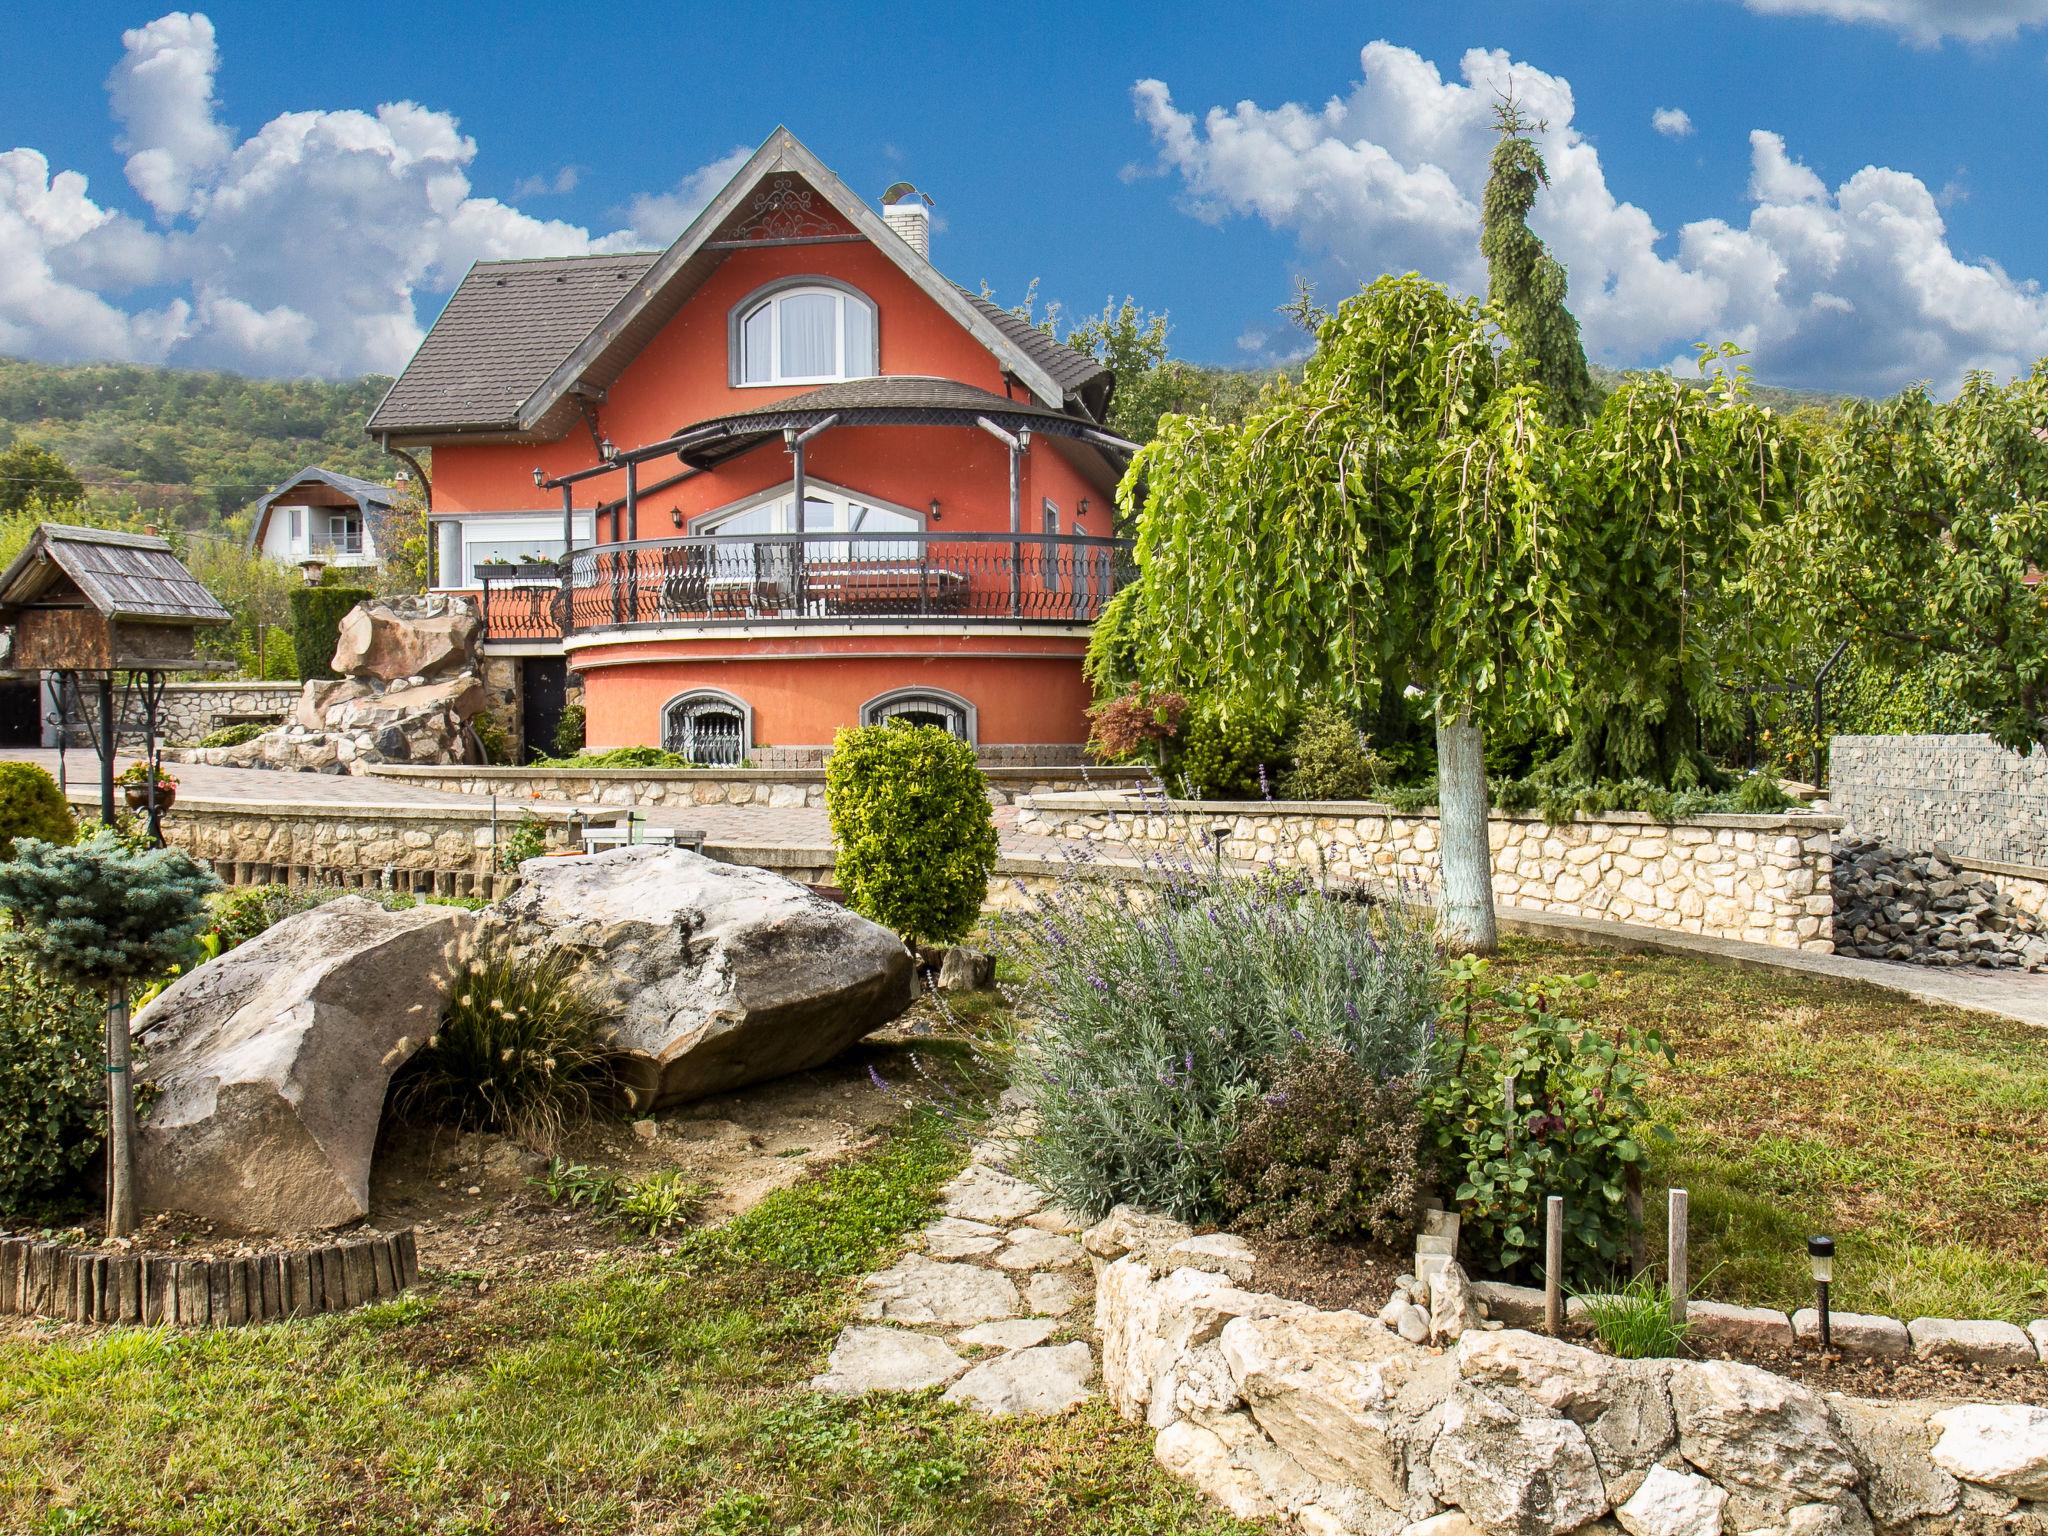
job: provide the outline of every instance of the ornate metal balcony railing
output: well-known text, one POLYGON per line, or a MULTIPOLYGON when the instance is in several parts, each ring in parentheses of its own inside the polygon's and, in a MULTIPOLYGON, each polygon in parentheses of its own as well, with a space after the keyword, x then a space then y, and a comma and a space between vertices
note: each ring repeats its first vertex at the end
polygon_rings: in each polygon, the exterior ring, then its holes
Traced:
POLYGON ((823 533, 713 536, 598 544, 573 553, 565 582, 559 566, 482 576, 482 610, 488 639, 548 639, 562 634, 565 604, 575 632, 689 626, 900 624, 910 622, 976 625, 1087 625, 1135 571, 1129 541, 1075 536, 905 532, 870 535, 823 533))

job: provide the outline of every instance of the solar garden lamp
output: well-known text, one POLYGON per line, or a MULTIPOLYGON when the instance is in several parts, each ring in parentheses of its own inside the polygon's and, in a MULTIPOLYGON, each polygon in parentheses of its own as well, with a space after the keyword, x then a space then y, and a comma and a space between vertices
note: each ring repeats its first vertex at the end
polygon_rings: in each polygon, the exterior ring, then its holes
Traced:
POLYGON ((1823 1351, 1831 1349, 1830 1309, 1829 1300, 1835 1245, 1831 1236, 1813 1235, 1808 1238, 1806 1245, 1812 1274, 1816 1287, 1818 1324, 1820 1344, 1823 1351))
POLYGON ((1232 822, 1218 821, 1211 824, 1207 830, 1214 859, 1219 872, 1224 861, 1225 843, 1235 828, 1232 822))

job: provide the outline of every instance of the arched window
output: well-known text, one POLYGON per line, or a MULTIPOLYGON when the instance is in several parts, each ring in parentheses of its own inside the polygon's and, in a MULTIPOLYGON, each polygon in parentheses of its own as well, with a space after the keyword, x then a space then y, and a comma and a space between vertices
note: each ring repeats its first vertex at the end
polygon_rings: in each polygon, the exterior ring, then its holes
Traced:
POLYGON ((950 693, 928 689, 902 689, 880 696, 863 706, 861 720, 863 725, 883 724, 893 720, 902 720, 912 724, 936 725, 958 738, 972 743, 976 736, 975 708, 966 700, 950 693))
POLYGON ((873 304, 855 289, 815 277, 756 292, 734 309, 731 330, 731 382, 740 385, 811 384, 873 376, 876 372, 876 319, 873 304))
POLYGON ((672 699, 663 710, 663 745, 666 750, 679 753, 695 765, 709 767, 736 767, 742 764, 751 745, 751 710, 741 699, 713 690, 697 690, 672 699))

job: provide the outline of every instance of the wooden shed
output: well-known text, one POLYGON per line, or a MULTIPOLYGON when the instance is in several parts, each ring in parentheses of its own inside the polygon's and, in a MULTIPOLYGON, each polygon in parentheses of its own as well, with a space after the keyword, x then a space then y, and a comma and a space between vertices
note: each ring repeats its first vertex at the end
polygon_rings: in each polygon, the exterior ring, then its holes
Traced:
POLYGON ((163 538, 58 524, 43 524, 0 578, 0 626, 12 626, 12 642, 4 664, 15 669, 89 673, 207 671, 225 664, 196 660, 197 630, 231 623, 233 617, 186 568, 163 538))

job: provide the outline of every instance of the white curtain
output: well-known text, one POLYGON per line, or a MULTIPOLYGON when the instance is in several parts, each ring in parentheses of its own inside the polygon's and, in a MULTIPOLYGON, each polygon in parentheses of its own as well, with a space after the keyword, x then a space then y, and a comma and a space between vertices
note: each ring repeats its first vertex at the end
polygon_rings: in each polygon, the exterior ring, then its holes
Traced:
POLYGON ((871 377, 877 373, 873 314, 865 303, 847 299, 843 305, 845 330, 844 377, 851 378, 871 377))
POLYGON ((779 300, 780 326, 781 378, 804 379, 837 376, 838 295, 821 293, 798 293, 779 300))
POLYGON ((742 326, 742 381, 749 383, 767 383, 774 378, 772 339, 773 304, 763 304, 746 317, 742 326))

